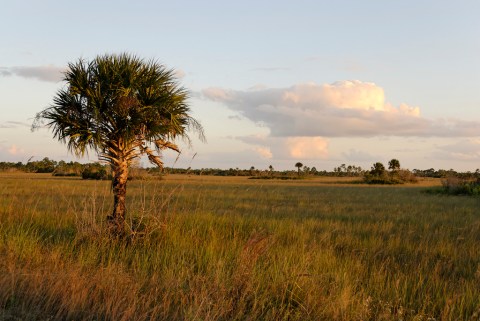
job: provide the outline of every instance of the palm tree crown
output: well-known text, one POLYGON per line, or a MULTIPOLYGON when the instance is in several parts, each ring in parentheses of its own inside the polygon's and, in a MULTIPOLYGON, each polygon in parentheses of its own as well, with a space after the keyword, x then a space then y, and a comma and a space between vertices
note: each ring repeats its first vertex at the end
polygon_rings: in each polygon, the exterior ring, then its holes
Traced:
POLYGON ((161 165, 160 157, 151 150, 148 145, 153 142, 158 151, 167 148, 179 151, 177 146, 171 142, 178 136, 188 140, 187 129, 196 129, 203 138, 203 132, 199 123, 189 115, 190 109, 186 102, 188 96, 186 90, 177 84, 173 71, 154 61, 145 61, 129 54, 99 56, 90 62, 82 60, 70 64, 64 78, 68 86, 58 92, 52 105, 36 115, 34 128, 44 124, 53 129, 54 137, 67 143, 69 149, 77 155, 83 155, 89 148, 94 150, 104 159, 111 161, 116 158, 118 149, 122 150, 129 161, 143 153, 147 155, 152 163, 161 165))
POLYGON ((296 168, 297 166, 298 172, 298 176, 300 176, 300 170, 303 165, 301 162, 297 162, 295 165, 296 168))
POLYGON ((70 63, 64 76, 67 86, 59 91, 54 98, 53 104, 36 115, 33 128, 45 125, 52 129, 55 138, 66 143, 69 149, 77 155, 82 155, 90 149, 98 153, 99 158, 111 164, 113 174, 112 185, 114 196, 114 211, 110 219, 115 222, 117 233, 122 229, 125 212, 125 201, 128 167, 133 159, 143 154, 147 155, 150 162, 162 167, 161 152, 164 148, 180 152, 174 141, 178 136, 189 141, 187 132, 191 129, 196 130, 203 140, 203 130, 200 124, 190 116, 190 109, 187 103, 187 91, 177 83, 173 70, 167 69, 156 61, 145 61, 129 54, 98 56, 90 62, 81 59, 74 63, 70 63))

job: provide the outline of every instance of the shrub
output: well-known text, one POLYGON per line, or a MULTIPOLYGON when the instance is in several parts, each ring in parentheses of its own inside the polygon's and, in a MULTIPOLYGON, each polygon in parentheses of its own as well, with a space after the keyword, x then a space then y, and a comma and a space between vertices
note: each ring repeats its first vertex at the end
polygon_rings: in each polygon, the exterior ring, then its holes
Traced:
POLYGON ((464 179, 456 177, 448 177, 442 180, 442 188, 444 193, 452 195, 471 195, 476 196, 480 195, 480 179, 475 180, 469 179, 464 179))
POLYGON ((106 180, 108 180, 112 178, 112 176, 107 167, 107 166, 99 164, 100 163, 93 163, 91 164, 86 164, 82 172, 82 178, 85 179, 106 180))
POLYGON ((364 176, 364 182, 368 184, 381 184, 390 185, 394 184, 415 183, 418 181, 417 177, 411 172, 408 170, 396 170, 388 172, 389 171, 379 171, 373 168, 370 172, 366 172, 364 176))

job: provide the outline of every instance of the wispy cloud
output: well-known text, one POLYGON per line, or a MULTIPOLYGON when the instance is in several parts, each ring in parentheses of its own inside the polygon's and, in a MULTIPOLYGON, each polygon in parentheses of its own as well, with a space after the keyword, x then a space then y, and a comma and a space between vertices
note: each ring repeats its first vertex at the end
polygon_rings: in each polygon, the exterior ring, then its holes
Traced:
POLYGON ((18 146, 14 144, 9 147, 8 152, 11 155, 17 155, 24 154, 24 149, 18 147, 18 146))
POLYGON ((44 66, 22 66, 4 67, 0 67, 0 76, 5 77, 16 76, 26 78, 31 78, 36 79, 42 81, 53 82, 57 82, 62 80, 63 74, 66 68, 52 65, 46 65, 44 66))
POLYGON ((298 84, 287 88, 268 88, 243 91, 219 88, 210 88, 203 90, 203 95, 208 99, 220 102, 245 117, 257 123, 263 124, 270 129, 271 137, 370 137, 374 136, 451 137, 476 137, 480 131, 480 122, 455 119, 430 119, 420 116, 420 108, 404 104, 394 106, 386 100, 384 90, 376 84, 354 80, 321 85, 313 83, 298 84))
POLYGON ((432 154, 435 159, 451 160, 458 161, 473 161, 477 162, 480 161, 480 139, 467 139, 455 143, 446 145, 438 146, 436 151, 432 154))
POLYGON ((29 127, 32 125, 23 122, 15 121, 6 121, 1 123, 0 124, 0 128, 12 128, 25 127, 29 127))
POLYGON ((260 67, 258 68, 254 68, 253 71, 271 72, 285 71, 289 71, 290 69, 291 68, 283 67, 260 67))
POLYGON ((354 149, 350 149, 349 151, 345 152, 342 153, 342 156, 348 161, 352 161, 356 162, 361 161, 359 162, 368 161, 373 161, 373 160, 381 158, 381 157, 377 155, 373 155, 365 151, 354 149))
POLYGON ((228 116, 228 119, 237 120, 242 120, 243 118, 241 116, 237 115, 232 115, 228 116))
POLYGON ((181 79, 183 79, 186 75, 185 71, 181 69, 176 69, 174 73, 176 78, 181 79))

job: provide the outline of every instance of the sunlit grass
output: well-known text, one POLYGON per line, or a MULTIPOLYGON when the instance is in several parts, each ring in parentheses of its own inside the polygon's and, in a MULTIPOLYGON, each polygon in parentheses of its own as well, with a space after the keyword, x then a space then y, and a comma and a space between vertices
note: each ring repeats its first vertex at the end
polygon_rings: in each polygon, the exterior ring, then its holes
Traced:
POLYGON ((127 242, 112 240, 104 233, 104 219, 112 207, 109 182, 56 179, 42 175, 0 176, 0 320, 246 320, 401 320, 478 320, 480 311, 480 201, 476 198, 423 194, 423 187, 377 187, 341 184, 336 180, 291 182, 252 181, 245 178, 217 178, 173 176, 161 181, 131 181, 128 187, 129 223, 138 233, 127 242))

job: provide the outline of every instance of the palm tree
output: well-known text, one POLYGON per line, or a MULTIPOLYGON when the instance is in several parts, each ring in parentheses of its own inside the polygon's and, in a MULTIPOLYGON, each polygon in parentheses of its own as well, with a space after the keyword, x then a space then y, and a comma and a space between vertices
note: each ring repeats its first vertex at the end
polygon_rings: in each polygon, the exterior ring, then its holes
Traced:
POLYGON ((152 163, 162 168, 161 151, 167 149, 180 153, 179 147, 173 142, 179 137, 190 141, 186 131, 192 129, 198 132, 200 138, 204 139, 202 126, 190 114, 190 109, 187 103, 188 92, 178 84, 173 71, 153 60, 147 61, 130 54, 98 56, 90 62, 80 59, 74 63, 70 63, 63 77, 67 84, 66 88, 59 90, 53 100, 53 104, 37 114, 32 129, 45 125, 53 130, 53 137, 67 144, 69 150, 80 157, 90 150, 96 151, 100 159, 110 164, 112 171, 112 188, 114 196, 114 206, 112 214, 107 217, 111 231, 116 235, 125 234, 126 190, 129 166, 134 159, 145 154, 152 163))
POLYGON ((298 170, 298 176, 300 176, 300 171, 303 166, 304 165, 300 162, 298 162, 295 164, 295 168, 296 166, 298 170))

